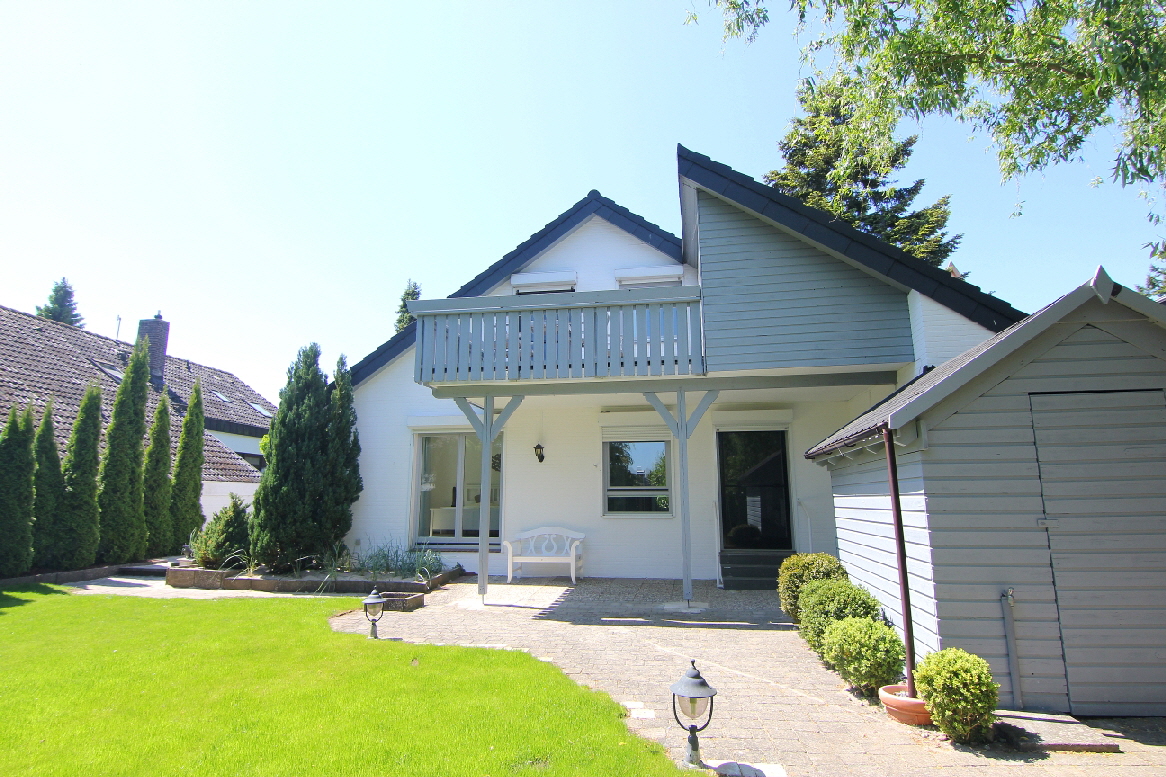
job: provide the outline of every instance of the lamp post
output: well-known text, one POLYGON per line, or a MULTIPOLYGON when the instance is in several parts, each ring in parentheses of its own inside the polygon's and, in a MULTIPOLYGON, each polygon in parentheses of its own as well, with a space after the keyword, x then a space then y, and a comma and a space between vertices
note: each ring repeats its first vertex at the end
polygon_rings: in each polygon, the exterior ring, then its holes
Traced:
POLYGON ((377 622, 383 615, 383 607, 386 600, 378 592, 375 587, 370 594, 362 602, 364 609, 364 613, 370 624, 369 639, 378 639, 377 626, 377 622))
POLYGON ((707 728, 711 722, 713 707, 713 698, 718 692, 706 682, 695 666, 695 660, 691 660, 691 667, 682 678, 672 685, 670 689, 673 695, 673 714, 678 724, 689 732, 686 751, 685 765, 691 767, 702 767, 697 734, 707 728), (695 722, 685 724, 680 718, 677 712, 677 707, 691 721, 699 720, 708 711, 708 718, 703 725, 698 727, 695 722))

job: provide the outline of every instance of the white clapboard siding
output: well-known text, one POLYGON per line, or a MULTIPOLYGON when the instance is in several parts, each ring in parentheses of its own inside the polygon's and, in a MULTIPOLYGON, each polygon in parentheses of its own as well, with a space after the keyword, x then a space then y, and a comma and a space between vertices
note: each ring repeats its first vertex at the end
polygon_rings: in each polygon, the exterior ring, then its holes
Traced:
MULTIPOLYGON (((1030 397, 1046 516, 1057 523, 1048 529, 1061 623, 1071 708, 1075 714, 1120 715, 1166 715, 1166 395, 1160 390, 1096 393, 1034 394, 1030 397)), ((1162 363, 1111 343, 1105 361, 1121 360, 1137 370, 1125 374, 1146 374, 1153 365, 1162 371, 1162 363)))
MULTIPOLYGON (((863 463, 845 464, 831 472, 834 496, 839 555, 852 580, 874 593, 883 605, 886 616, 902 634, 901 604, 894 533, 885 459, 880 455, 863 463)), ((908 559, 908 581, 910 586, 916 649, 921 655, 939 649, 929 533, 927 526, 919 453, 903 455, 899 461, 904 525, 908 559)))
POLYGON ((915 360, 906 294, 781 231, 721 199, 703 192, 699 196, 700 258, 707 368, 711 370, 726 370, 907 362, 915 360))

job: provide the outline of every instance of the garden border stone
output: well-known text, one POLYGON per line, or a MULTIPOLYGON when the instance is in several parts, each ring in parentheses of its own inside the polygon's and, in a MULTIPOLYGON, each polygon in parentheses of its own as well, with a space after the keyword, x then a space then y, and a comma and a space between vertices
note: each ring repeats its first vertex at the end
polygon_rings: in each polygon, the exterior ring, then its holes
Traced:
POLYGON ((89 581, 117 575, 123 565, 118 564, 70 571, 51 572, 11 578, 0 579, 0 590, 17 587, 40 584, 62 584, 89 581))

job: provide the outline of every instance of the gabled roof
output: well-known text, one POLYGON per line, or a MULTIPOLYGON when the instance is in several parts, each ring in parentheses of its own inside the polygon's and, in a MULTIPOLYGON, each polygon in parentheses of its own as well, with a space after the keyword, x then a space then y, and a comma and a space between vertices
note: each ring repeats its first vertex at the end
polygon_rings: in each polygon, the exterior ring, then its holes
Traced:
POLYGON ((1134 291, 1113 282, 1101 267, 1094 278, 1032 315, 905 385, 824 440, 806 451, 805 458, 815 458, 873 436, 884 426, 899 429, 911 422, 997 363, 1037 337, 1093 296, 1097 296, 1103 303, 1118 302, 1166 327, 1166 309, 1134 291))
POLYGON ((781 226, 865 269, 907 288, 913 289, 992 331, 998 332, 1025 317, 1024 313, 973 285, 932 266, 877 238, 853 228, 830 213, 816 209, 709 158, 678 145, 678 168, 680 177, 765 219, 781 226))
MULTIPOLYGON (((682 262, 681 239, 603 196, 596 190, 592 190, 582 199, 452 294, 450 298, 479 296, 487 293, 511 275, 519 271, 591 216, 597 216, 679 262, 682 262)), ((415 324, 411 324, 351 367, 353 384, 357 385, 394 359, 414 343, 416 334, 415 324)))
MULTIPOLYGON (((108 423, 118 385, 134 345, 0 305, 0 409, 6 418, 10 406, 34 405, 38 423, 46 402, 52 400, 56 439, 62 456, 82 399, 89 383, 97 383, 102 391, 103 420, 108 423)), ((176 448, 187 403, 196 378, 202 383, 207 428, 246 434, 261 433, 270 427, 269 419, 256 410, 252 403, 274 414, 276 407, 231 373, 167 355, 164 386, 172 405, 172 442, 176 448), (228 403, 216 397, 215 390, 232 400, 228 403)), ((204 437, 204 480, 257 482, 258 471, 208 433, 204 437)), ((151 386, 148 397, 148 424, 161 396, 161 391, 151 386)))

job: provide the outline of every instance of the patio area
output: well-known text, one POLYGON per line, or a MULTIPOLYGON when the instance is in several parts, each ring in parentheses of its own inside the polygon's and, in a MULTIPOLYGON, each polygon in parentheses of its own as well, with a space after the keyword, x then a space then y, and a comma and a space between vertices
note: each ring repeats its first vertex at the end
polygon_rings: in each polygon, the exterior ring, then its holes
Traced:
MULTIPOLYGON (((823 667, 780 611, 775 591, 721 591, 708 581, 694 584, 694 600, 709 605, 700 613, 682 613, 661 606, 681 599, 678 580, 587 579, 573 586, 566 578, 532 579, 512 584, 492 580, 485 606, 477 594, 475 578, 469 576, 427 595, 427 606, 412 613, 387 613, 378 626, 382 637, 419 643, 452 644, 524 651, 558 666, 577 683, 606 692, 629 709, 628 724, 634 732, 663 743, 677 761, 683 756, 685 735, 672 719, 668 688, 694 658, 707 680, 718 689, 712 726, 700 736, 705 760, 780 765, 790 777, 821 777, 969 775, 1145 776, 1166 774, 1166 720, 1159 718, 1090 720, 1095 727, 1112 732, 1123 753, 1018 753, 996 748, 955 748, 930 734, 890 721, 881 708, 852 697, 837 676, 823 667)), ((360 611, 333 618, 334 630, 366 634, 368 625, 360 611)))

